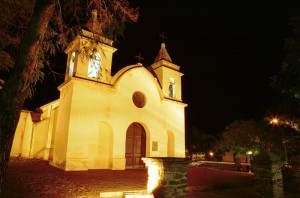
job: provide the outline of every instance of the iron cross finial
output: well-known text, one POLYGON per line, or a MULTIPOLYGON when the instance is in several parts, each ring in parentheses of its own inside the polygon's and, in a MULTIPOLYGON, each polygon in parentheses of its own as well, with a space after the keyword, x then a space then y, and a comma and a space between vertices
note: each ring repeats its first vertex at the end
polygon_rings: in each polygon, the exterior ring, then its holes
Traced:
POLYGON ((136 56, 135 57, 137 60, 139 64, 144 58, 142 57, 140 51, 139 54, 136 56))

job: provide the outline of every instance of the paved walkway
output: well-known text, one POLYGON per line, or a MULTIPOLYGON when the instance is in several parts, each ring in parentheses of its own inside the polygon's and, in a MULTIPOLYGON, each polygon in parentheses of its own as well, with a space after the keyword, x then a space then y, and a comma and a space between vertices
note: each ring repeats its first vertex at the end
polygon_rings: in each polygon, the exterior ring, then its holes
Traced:
MULTIPOLYGON (((0 197, 7 198, 61 198, 86 197, 93 198, 99 197, 100 192, 131 191, 142 190, 146 190, 147 182, 147 169, 117 171, 107 170, 100 170, 78 171, 74 172, 70 171, 64 171, 56 168, 49 165, 48 161, 33 159, 12 158, 9 164, 7 175, 4 181, 3 191, 0 197)), ((253 175, 248 173, 235 172, 231 171, 225 171, 208 168, 198 167, 200 168, 190 167, 188 170, 188 197, 191 198, 207 197, 205 198, 221 197, 240 198, 255 197, 255 191, 253 185, 253 175)))

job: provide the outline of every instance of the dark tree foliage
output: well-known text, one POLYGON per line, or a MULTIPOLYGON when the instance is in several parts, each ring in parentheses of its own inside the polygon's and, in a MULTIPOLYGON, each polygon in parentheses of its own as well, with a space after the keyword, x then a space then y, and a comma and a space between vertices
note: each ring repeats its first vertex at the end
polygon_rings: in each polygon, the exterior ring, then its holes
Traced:
MULTIPOLYGON (((11 58, 14 62, 5 79, 5 82, 0 92, 0 171, 0 183, 1 187, 6 170, 10 155, 11 148, 16 128, 25 99, 30 95, 30 87, 36 74, 37 67, 36 67, 45 33, 55 7, 54 3, 46 1, 42 1, 35 5, 30 16, 30 21, 24 28, 24 32, 21 31, 22 35, 12 35, 16 38, 20 39, 19 45, 7 45, 3 44, 4 48, 0 49, 2 52, 6 52, 6 58, 11 58), (14 47, 18 50, 15 52, 9 50, 14 47)), ((7 24, 8 29, 4 29, 4 35, 10 36, 10 24, 7 24)), ((6 40, 1 42, 6 43, 6 40)))
POLYGON ((127 0, 41 0, 37 1, 27 0, 1 0, 0 3, 0 75, 0 172, 0 187, 2 183, 5 174, 9 159, 12 143, 19 118, 25 100, 33 95, 36 82, 43 79, 43 67, 51 65, 50 58, 55 56, 58 52, 62 52, 67 45, 86 25, 91 15, 91 10, 96 10, 98 22, 97 25, 99 32, 94 32, 114 40, 123 33, 126 22, 136 22, 138 18, 138 9, 132 8, 127 0))
POLYGON ((205 153, 211 150, 215 141, 215 137, 199 129, 195 126, 192 126, 191 129, 188 130, 186 134, 186 146, 190 154, 193 154, 201 152, 205 152, 205 153))
POLYGON ((300 99, 300 56, 299 58, 300 50, 300 16, 295 17, 291 18, 290 23, 293 31, 291 36, 285 39, 285 49, 287 53, 286 57, 283 63, 279 72, 271 78, 271 84, 270 82, 271 87, 278 91, 280 93, 293 97, 300 99))
POLYGON ((285 127, 281 125, 276 125, 272 124, 268 121, 260 122, 253 120, 237 120, 232 123, 226 127, 225 131, 220 134, 219 139, 216 144, 214 149, 224 152, 228 151, 232 152, 236 156, 242 155, 246 156, 248 151, 252 151, 254 157, 262 151, 269 151, 279 156, 284 160, 285 158, 285 146, 287 150, 288 159, 298 153, 299 154, 299 140, 300 134, 295 132, 295 130, 289 127, 285 127))
POLYGON ((223 152, 229 151, 233 153, 238 156, 239 155, 246 155, 248 151, 252 151, 254 155, 258 153, 262 146, 263 146, 261 137, 262 131, 261 127, 253 120, 237 120, 232 123, 226 127, 226 128, 219 136, 219 140, 217 144, 215 145, 216 149, 217 149, 223 152))
POLYGON ((295 16, 290 19, 290 24, 292 31, 292 35, 285 39, 285 43, 286 57, 283 62, 281 69, 278 73, 271 78, 271 87, 280 93, 280 100, 278 105, 274 108, 270 109, 266 117, 270 120, 272 117, 277 116, 279 120, 279 122, 276 130, 282 130, 281 134, 284 134, 286 139, 286 145, 289 155, 293 156, 300 152, 299 144, 300 122, 300 101, 299 103, 300 95, 300 32, 300 16, 295 16))

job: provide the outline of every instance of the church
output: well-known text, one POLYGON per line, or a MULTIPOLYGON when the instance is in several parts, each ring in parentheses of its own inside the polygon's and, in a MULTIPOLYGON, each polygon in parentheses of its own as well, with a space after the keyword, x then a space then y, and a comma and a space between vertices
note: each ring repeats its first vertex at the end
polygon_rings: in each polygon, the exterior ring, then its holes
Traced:
POLYGON ((17 156, 49 160, 50 164, 67 171, 71 171, 95 169, 107 169, 118 170, 144 168, 143 157, 170 157, 185 158, 185 108, 187 104, 183 103, 181 79, 183 75, 180 71, 180 66, 174 64, 167 51, 165 43, 162 44, 153 64, 146 68, 140 63, 124 67, 113 75, 111 75, 113 54, 117 49, 113 47, 113 41, 87 30, 82 30, 81 34, 72 41, 65 51, 68 56, 64 81, 58 88, 60 95, 58 99, 40 107, 35 112, 22 110, 15 135, 11 152, 11 156, 17 156))

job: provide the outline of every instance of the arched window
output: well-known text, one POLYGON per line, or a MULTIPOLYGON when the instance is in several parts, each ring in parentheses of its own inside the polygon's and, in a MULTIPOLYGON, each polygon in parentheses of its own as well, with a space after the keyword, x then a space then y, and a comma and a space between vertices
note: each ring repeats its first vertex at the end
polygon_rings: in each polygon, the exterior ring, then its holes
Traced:
POLYGON ((94 52, 90 54, 90 56, 88 68, 88 77, 95 78, 99 78, 101 64, 102 60, 101 62, 101 57, 99 53, 98 52, 94 52))
POLYGON ((74 50, 71 55, 69 69, 69 77, 72 77, 73 75, 75 62, 75 58, 76 54, 74 50))
POLYGON ((176 89, 175 82, 174 78, 169 78, 169 97, 173 97, 171 98, 175 97, 175 93, 176 89))

